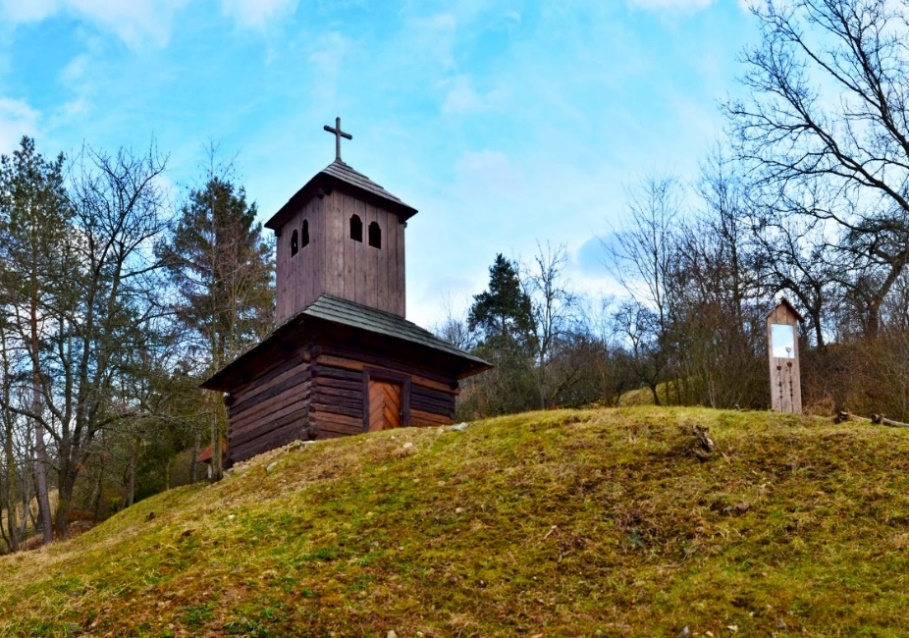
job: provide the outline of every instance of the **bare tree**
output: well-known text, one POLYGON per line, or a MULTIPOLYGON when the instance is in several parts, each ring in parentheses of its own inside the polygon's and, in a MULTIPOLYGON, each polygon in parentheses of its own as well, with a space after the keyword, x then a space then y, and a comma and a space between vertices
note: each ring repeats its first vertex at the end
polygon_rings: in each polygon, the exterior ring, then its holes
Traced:
POLYGON ((837 254, 838 271, 852 276, 842 278, 859 310, 863 330, 870 338, 878 335, 881 305, 909 261, 909 84, 909 50, 905 46, 909 17, 909 4, 882 0, 765 0, 754 9, 763 36, 760 43, 743 54, 747 70, 743 80, 750 96, 724 105, 734 131, 734 152, 751 173, 759 199, 777 211, 820 221, 837 254))
POLYGON ((650 177, 645 179, 638 189, 630 192, 628 207, 629 218, 627 227, 615 235, 613 241, 604 243, 607 253, 607 267, 629 294, 632 301, 622 304, 614 316, 617 334, 624 335, 631 352, 635 370, 641 382, 650 388, 656 403, 660 402, 656 386, 668 376, 671 360, 671 322, 670 307, 677 242, 675 231, 681 218, 682 202, 682 186, 672 177, 650 177))
POLYGON ((158 181, 165 165, 153 149, 139 157, 125 151, 112 155, 86 148, 76 174, 71 195, 73 203, 71 220, 60 228, 60 236, 49 252, 60 262, 56 271, 45 273, 48 296, 41 306, 39 355, 37 364, 40 410, 37 400, 30 405, 7 405, 15 413, 33 420, 39 433, 35 440, 41 444, 40 428, 49 435, 55 449, 58 490, 56 529, 61 538, 67 536, 74 486, 91 453, 95 435, 122 419, 135 415, 138 406, 123 394, 116 380, 125 372, 129 353, 146 347, 145 328, 160 310, 156 298, 162 286, 155 277, 160 267, 152 252, 153 241, 163 229, 164 198, 158 181))
POLYGON ((530 299, 533 322, 531 345, 534 360, 533 371, 539 397, 539 406, 542 410, 550 406, 554 397, 558 395, 564 387, 577 379, 580 371, 576 368, 562 367, 559 376, 555 374, 554 360, 570 333, 576 310, 577 296, 567 288, 564 278, 564 269, 567 263, 567 256, 564 244, 554 248, 548 242, 545 246, 539 245, 531 264, 523 266, 523 285, 530 299))

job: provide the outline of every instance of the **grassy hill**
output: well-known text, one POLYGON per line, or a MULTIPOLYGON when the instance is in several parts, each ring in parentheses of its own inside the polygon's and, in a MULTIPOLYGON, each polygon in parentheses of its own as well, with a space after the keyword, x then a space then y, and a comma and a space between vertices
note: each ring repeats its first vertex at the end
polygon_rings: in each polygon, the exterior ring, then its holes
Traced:
POLYGON ((218 484, 179 489, 148 499, 78 538, 40 551, 0 558, 0 635, 169 636, 385 636, 392 629, 400 636, 676 636, 685 625, 700 636, 909 636, 909 431, 758 413, 644 407, 613 410, 539 412, 478 422, 464 431, 407 429, 308 445, 260 457, 218 484), (692 454, 694 424, 707 425, 719 451, 703 463, 692 454))

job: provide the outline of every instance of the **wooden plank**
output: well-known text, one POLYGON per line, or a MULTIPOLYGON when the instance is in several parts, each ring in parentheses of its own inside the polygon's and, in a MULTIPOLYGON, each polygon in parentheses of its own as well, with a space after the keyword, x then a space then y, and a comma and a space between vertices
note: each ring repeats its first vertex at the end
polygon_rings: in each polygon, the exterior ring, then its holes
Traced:
POLYGON ((235 401, 247 398, 245 395, 251 390, 255 390, 261 384, 269 382, 277 376, 293 368, 304 364, 308 365, 311 355, 307 346, 301 346, 296 353, 287 358, 275 357, 273 362, 261 366, 253 379, 233 389, 231 395, 235 401))
MULTIPOLYGON (((384 365, 350 359, 346 357, 329 354, 319 354, 316 361, 320 371, 322 370, 322 365, 349 370, 361 371, 365 368, 378 368, 396 372, 408 372, 402 368, 407 368, 407 366, 396 366, 391 363, 384 365)), ((411 374, 412 382, 435 390, 452 394, 457 394, 450 387, 443 383, 420 376, 411 374)), ((367 358, 374 359, 365 355, 363 359, 367 358)))
POLYGON ((420 410, 412 409, 411 410, 411 417, 412 425, 418 425, 422 423, 427 423, 439 425, 447 425, 453 423, 453 418, 446 416, 420 410))
POLYGON ((313 365, 312 370, 314 378, 317 379, 328 378, 342 380, 362 380, 362 373, 348 368, 344 368, 334 365, 322 365, 317 363, 313 365))
POLYGON ((403 283, 401 279, 401 272, 398 266, 399 244, 404 241, 403 232, 403 225, 395 214, 389 214, 388 219, 388 247, 386 269, 388 280, 388 298, 389 302, 388 311, 404 318, 402 303, 402 293, 403 283))
MULTIPOLYGON (((354 242, 356 246, 357 262, 356 283, 355 281, 356 292, 355 301, 365 305, 368 303, 368 290, 367 285, 368 265, 368 256, 369 254, 367 241, 361 242, 354 242)), ((357 212, 361 219, 366 220, 368 205, 363 201, 359 201, 357 207, 357 212)))
POLYGON ((234 414, 238 414, 244 410, 263 401, 276 396, 289 389, 299 385, 309 379, 310 371, 304 371, 302 372, 297 372, 280 383, 243 401, 237 402, 232 408, 234 414))
POLYGON ((411 394, 411 408, 419 410, 453 416, 455 407, 454 400, 443 402, 433 401, 411 394))
POLYGON ((431 399, 448 401, 452 399, 456 394, 450 389, 441 390, 421 385, 415 385, 413 389, 414 393, 427 398, 431 399))
POLYGON ((364 241, 367 245, 368 262, 367 269, 367 290, 366 305, 376 308, 379 307, 378 302, 378 286, 377 282, 378 268, 378 264, 381 250, 368 245, 369 226, 373 223, 377 221, 376 207, 371 205, 367 207, 367 220, 364 225, 364 241))
POLYGON ((311 405, 312 409, 322 412, 348 416, 354 418, 362 418, 362 409, 360 405, 355 406, 334 402, 330 403, 318 402, 313 402, 311 405))
POLYGON ((349 218, 358 211, 358 200, 346 194, 339 194, 342 216, 342 234, 337 249, 342 260, 341 266, 342 278, 341 285, 342 297, 346 299, 355 299, 356 273, 356 242, 349 238, 349 218))
POLYGON ((298 411, 308 409, 310 402, 309 396, 299 396, 288 402, 281 402, 265 413, 254 415, 243 415, 243 418, 231 419, 229 430, 231 434, 238 434, 255 427, 258 423, 268 420, 276 419, 298 411))
POLYGON ((400 427, 402 414, 402 386, 397 383, 385 381, 369 380, 369 411, 368 430, 373 431, 400 427))
POLYGON ((306 408, 302 408, 278 418, 270 418, 257 423, 257 425, 239 433, 231 432, 229 439, 230 445, 242 445, 256 439, 264 437, 270 437, 271 433, 291 423, 296 423, 302 431, 307 410, 306 408))
POLYGON ((359 380, 337 379, 325 376, 320 377, 318 376, 313 379, 314 385, 320 389, 327 388, 352 391, 358 393, 362 393, 362 382, 359 380))
POLYGON ((303 437, 303 433, 302 428, 292 423, 274 431, 267 439, 255 440, 239 446, 233 449, 229 454, 232 463, 246 460, 264 452, 280 447, 303 437))
POLYGON ((398 371, 425 378, 443 385, 441 389, 453 387, 456 383, 454 376, 440 371, 441 365, 435 365, 438 359, 432 351, 428 351, 417 345, 397 342, 391 345, 388 340, 376 335, 351 334, 344 333, 344 338, 338 338, 338 334, 330 334, 334 339, 330 341, 324 341, 320 346, 320 354, 336 356, 373 365, 373 367, 392 367, 398 371), (417 353, 424 355, 418 362, 414 357, 417 353), (430 355, 433 361, 426 363, 426 355, 430 355))
POLYGON ((234 405, 245 402, 266 391, 283 383, 292 377, 302 375, 309 376, 309 364, 303 362, 272 375, 267 375, 271 378, 259 380, 255 383, 245 393, 235 393, 234 405))
POLYGON ((313 236, 313 222, 312 218, 313 202, 311 201, 306 204, 300 217, 298 225, 301 235, 301 246, 294 274, 293 284, 296 289, 295 313, 307 304, 309 294, 307 276, 310 271, 312 259, 312 255, 314 251, 313 236), (303 220, 307 221, 309 229, 309 243, 305 246, 302 245, 302 232, 303 220))
POLYGON ((282 398, 280 401, 274 401, 267 411, 257 414, 244 415, 243 419, 231 419, 228 430, 232 433, 240 433, 244 431, 255 427, 259 424, 272 419, 277 418, 289 413, 308 408, 311 402, 310 396, 306 396, 282 398))
POLYGON ((260 417, 262 415, 280 408, 289 403, 299 400, 308 399, 311 394, 311 386, 309 381, 306 381, 297 387, 281 393, 257 404, 252 405, 243 410, 237 411, 231 409, 228 414, 231 423, 260 417))
POLYGON ((396 384, 386 384, 385 391, 384 417, 386 428, 395 428, 400 427, 401 415, 401 387, 396 384))
POLYGON ((324 262, 326 266, 325 277, 325 291, 343 298, 343 280, 344 276, 343 257, 343 251, 338 249, 339 244, 345 239, 345 222, 348 216, 343 203, 344 195, 335 190, 326 200, 331 199, 329 204, 330 210, 326 217, 328 229, 324 255, 324 262))
POLYGON ((353 417, 315 410, 310 413, 310 419, 313 424, 321 428, 323 423, 331 423, 340 426, 348 427, 352 432, 358 433, 363 431, 362 423, 362 419, 353 417))
POLYGON ((390 262, 389 255, 389 226, 388 222, 389 214, 381 208, 376 208, 376 220, 381 230, 381 248, 376 251, 376 307, 391 313, 392 306, 389 297, 389 266, 390 262))
MULTIPOLYGON (((362 388, 338 387, 320 384, 315 387, 315 392, 321 396, 337 396, 343 398, 347 398, 360 400, 362 397, 362 388)), ((356 383, 354 382, 348 381, 345 383, 356 383)))
POLYGON ((406 280, 405 257, 405 231, 406 233, 405 223, 398 220, 399 240, 396 250, 397 254, 396 263, 397 272, 396 277, 398 284, 398 292, 397 290, 399 315, 406 318, 406 280))
POLYGON ((297 273, 298 281, 302 291, 300 305, 301 309, 314 301, 319 295, 323 289, 322 276, 322 264, 326 244, 325 239, 325 220, 323 199, 317 197, 311 202, 309 215, 310 223, 310 241, 312 250, 310 250, 303 265, 303 270, 297 273))
POLYGON ((361 431, 363 430, 355 431, 348 427, 326 422, 319 427, 319 433, 318 438, 321 439, 338 438, 355 435, 364 433, 361 431))

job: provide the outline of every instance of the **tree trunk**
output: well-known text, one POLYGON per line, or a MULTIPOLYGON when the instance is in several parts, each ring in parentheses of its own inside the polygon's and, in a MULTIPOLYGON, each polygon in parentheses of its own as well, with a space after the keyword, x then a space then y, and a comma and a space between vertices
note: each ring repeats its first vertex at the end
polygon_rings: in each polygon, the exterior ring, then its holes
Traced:
MULTIPOLYGON (((4 517, 0 516, 0 538, 3 542, 6 547, 7 552, 0 552, 0 554, 15 551, 12 548, 12 542, 10 537, 7 533, 3 522, 3 518, 4 517)), ((2 502, 0 502, 0 506, 2 506, 2 502)))
MULTIPOLYGON (((43 540, 45 544, 50 543, 53 537, 52 518, 47 479, 49 465, 44 437, 44 429, 39 419, 35 417, 35 437, 37 461, 35 468, 39 510, 43 534, 43 540)), ((41 394, 41 382, 39 364, 39 353, 37 299, 32 299, 30 311, 30 341, 32 364, 32 411, 36 416, 40 414, 42 405, 41 394)))
POLYGON ((55 518, 58 535, 62 538, 68 537, 68 528, 69 518, 72 502, 72 497, 78 473, 75 471, 66 471, 58 483, 59 487, 58 498, 58 505, 55 518))
POLYGON ((215 404, 215 408, 212 412, 212 446, 211 469, 211 478, 212 482, 217 482, 223 478, 223 466, 221 437, 219 413, 219 407, 215 404))
POLYGON ((30 506, 31 496, 28 484, 27 483, 21 494, 22 500, 22 514, 19 531, 19 538, 21 539, 25 536, 30 518, 30 506))
POLYGON ((101 503, 103 495, 103 484, 105 469, 105 453, 102 448, 102 452, 98 455, 99 459, 98 477, 93 489, 92 502, 95 524, 99 521, 101 513, 101 503))
POLYGON ((198 468, 198 464, 197 459, 200 453, 201 439, 201 433, 197 432, 195 437, 193 453, 190 470, 191 482, 194 483, 198 480, 197 472, 198 468))
POLYGON ((130 507, 134 504, 135 500, 136 470, 138 458, 139 446, 140 441, 137 439, 134 443, 131 453, 128 471, 128 485, 126 497, 124 499, 124 508, 130 507))
POLYGON ((17 493, 16 467, 13 447, 12 426, 8 423, 5 434, 6 459, 7 475, 6 486, 7 496, 6 500, 7 504, 7 519, 9 530, 9 548, 11 552, 16 552, 19 548, 19 540, 17 516, 17 493))
POLYGON ((649 385, 650 390, 651 390, 654 401, 654 405, 659 406, 661 405, 660 402, 657 389, 657 384, 651 382, 649 385))

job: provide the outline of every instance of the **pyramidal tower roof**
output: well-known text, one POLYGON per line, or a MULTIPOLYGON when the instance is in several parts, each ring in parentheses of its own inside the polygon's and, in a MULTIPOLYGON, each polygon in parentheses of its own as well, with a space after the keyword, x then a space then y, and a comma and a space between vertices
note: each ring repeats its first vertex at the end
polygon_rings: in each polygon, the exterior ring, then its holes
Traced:
POLYGON ((334 190, 338 190, 396 213, 404 221, 416 214, 417 210, 338 158, 317 174, 292 196, 265 224, 268 229, 279 230, 288 219, 308 201, 313 197, 323 196, 334 190))

